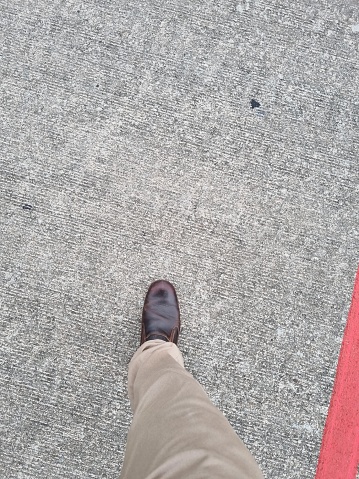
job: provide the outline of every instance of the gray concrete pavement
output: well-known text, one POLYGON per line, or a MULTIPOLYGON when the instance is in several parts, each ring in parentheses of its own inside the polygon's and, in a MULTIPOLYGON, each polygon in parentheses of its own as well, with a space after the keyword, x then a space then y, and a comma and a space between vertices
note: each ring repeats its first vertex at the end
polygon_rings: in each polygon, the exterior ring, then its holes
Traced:
POLYGON ((358 118, 359 12, 354 1, 325 0, 300 2, 248 0, 205 2, 178 1, 0 1, 1 83, 0 169, 1 233, 0 464, 1 478, 118 478, 131 417, 126 391, 127 365, 138 344, 140 311, 149 282, 163 277, 177 286, 182 309, 183 329, 180 345, 188 367, 252 451, 268 479, 301 479, 313 477, 358 259, 359 232, 358 215, 358 118))

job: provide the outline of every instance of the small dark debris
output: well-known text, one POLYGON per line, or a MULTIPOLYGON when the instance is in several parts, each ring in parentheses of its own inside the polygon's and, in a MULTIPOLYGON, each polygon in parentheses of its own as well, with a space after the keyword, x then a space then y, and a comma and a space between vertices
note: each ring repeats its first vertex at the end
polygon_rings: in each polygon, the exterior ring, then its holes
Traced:
POLYGON ((250 103, 251 104, 251 108, 253 109, 255 108, 259 108, 261 106, 259 102, 254 99, 252 99, 250 103))
POLYGON ((99 84, 96 84, 96 87, 99 87, 99 84))
POLYGON ((26 204, 22 204, 22 208, 25 210, 32 210, 33 208, 33 206, 29 204, 25 203, 26 204))

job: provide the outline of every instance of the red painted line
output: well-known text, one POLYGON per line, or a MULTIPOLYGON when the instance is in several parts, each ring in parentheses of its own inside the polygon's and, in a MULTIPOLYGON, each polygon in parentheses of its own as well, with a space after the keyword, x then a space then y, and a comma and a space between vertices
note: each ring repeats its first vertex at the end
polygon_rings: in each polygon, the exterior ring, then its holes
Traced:
POLYGON ((355 281, 353 295, 341 348, 331 401, 325 426, 315 479, 355 479, 359 462, 359 267, 355 281))

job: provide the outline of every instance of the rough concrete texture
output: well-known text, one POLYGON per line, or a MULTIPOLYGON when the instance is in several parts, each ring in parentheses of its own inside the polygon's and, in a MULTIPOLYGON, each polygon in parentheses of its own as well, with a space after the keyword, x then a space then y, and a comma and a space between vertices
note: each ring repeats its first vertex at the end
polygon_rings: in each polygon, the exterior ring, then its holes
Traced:
POLYGON ((313 478, 358 259, 359 233, 358 117, 359 15, 356 1, 223 0, 195 2, 188 0, 0 1, 1 73, 1 244, 0 467, 2 478, 119 478, 131 415, 126 389, 127 365, 138 344, 142 302, 150 281, 169 278, 177 287, 182 309, 183 329, 180 345, 188 367, 252 451, 268 479, 313 478))

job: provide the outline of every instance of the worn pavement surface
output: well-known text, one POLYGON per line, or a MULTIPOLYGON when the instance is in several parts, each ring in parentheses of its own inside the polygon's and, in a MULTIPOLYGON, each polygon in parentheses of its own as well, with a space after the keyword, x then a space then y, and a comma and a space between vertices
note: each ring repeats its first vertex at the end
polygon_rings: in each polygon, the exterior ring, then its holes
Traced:
POLYGON ((359 232, 358 120, 359 116, 359 13, 356 1, 221 0, 196 2, 187 0, 0 1, 1 91, 0 114, 0 305, 0 478, 119 478, 131 415, 126 389, 127 365, 138 344, 142 303, 147 288, 154 279, 165 278, 176 284, 182 310, 183 330, 180 342, 187 368, 195 375, 255 456, 267 479, 313 478, 358 260, 359 232))

